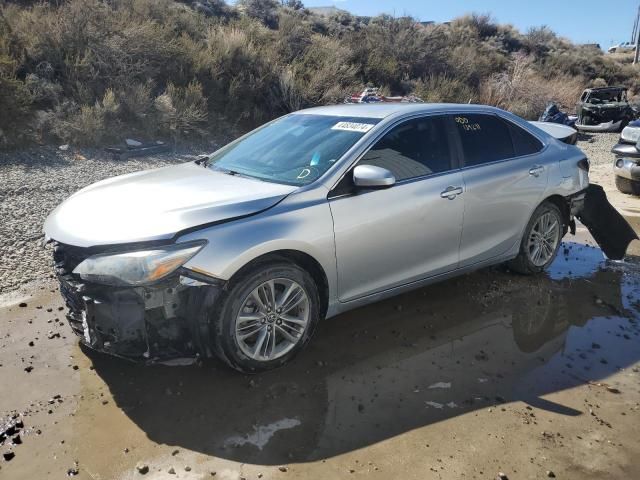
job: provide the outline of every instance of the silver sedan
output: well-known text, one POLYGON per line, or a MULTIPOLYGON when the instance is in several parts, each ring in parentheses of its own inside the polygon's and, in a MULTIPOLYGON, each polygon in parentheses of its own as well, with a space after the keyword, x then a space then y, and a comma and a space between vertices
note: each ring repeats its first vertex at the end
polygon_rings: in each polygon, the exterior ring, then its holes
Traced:
POLYGON ((536 126, 500 109, 475 105, 367 104, 324 107, 296 112, 270 122, 196 162, 122 176, 99 182, 74 194, 50 214, 43 230, 54 245, 54 258, 62 292, 69 306, 68 321, 86 346, 116 355, 153 361, 179 356, 216 356, 240 371, 257 372, 284 365, 307 344, 319 320, 412 289, 486 266, 507 262, 513 271, 525 274, 541 273, 552 262, 588 187, 588 163, 579 148, 559 141, 536 126))

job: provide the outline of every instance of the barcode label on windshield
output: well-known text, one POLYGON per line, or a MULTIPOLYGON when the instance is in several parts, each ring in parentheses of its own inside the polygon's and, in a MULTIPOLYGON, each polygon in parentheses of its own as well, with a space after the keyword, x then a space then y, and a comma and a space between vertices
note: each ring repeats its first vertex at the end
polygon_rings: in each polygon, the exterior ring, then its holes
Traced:
POLYGON ((351 122, 339 122, 330 129, 335 130, 339 130, 356 132, 365 133, 372 129, 376 125, 372 124, 359 123, 351 122))

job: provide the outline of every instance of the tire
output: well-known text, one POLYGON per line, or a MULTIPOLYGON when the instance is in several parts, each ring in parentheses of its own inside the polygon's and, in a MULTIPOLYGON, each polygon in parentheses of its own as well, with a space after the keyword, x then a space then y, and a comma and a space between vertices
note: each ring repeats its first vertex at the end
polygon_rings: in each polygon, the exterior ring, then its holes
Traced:
POLYGON ((223 293, 210 322, 213 350, 220 359, 232 368, 244 373, 257 373, 280 367, 289 362, 309 341, 320 318, 320 299, 317 286, 310 274, 298 266, 283 260, 260 263, 233 278, 223 293), (275 308, 270 308, 267 313, 267 302, 262 300, 271 296, 269 292, 276 291, 276 304, 281 299, 285 309, 288 303, 283 297, 290 286, 294 304, 298 298, 298 286, 307 297, 286 313, 276 313, 275 308), (286 315, 287 320, 283 320, 279 315, 286 315), (306 321, 304 326, 294 322, 301 322, 306 321), (290 338, 296 338, 296 343, 291 342, 290 338), (243 335, 248 337, 244 340, 239 337, 243 335))
MULTIPOLYGON (((518 256, 508 263, 508 267, 515 272, 526 275, 531 275, 539 273, 547 269, 554 260, 560 247, 562 238, 564 234, 564 225, 563 216, 559 208, 553 203, 546 201, 536 208, 525 229, 521 242, 518 256), (551 219, 549 226, 556 222, 557 227, 554 231, 553 240, 553 246, 549 245, 547 249, 543 249, 543 257, 536 258, 535 247, 530 245, 533 231, 540 227, 539 221, 546 215, 551 219), (549 253, 549 249, 553 250, 549 253)), ((552 237, 548 237, 550 242, 552 237)))
POLYGON ((632 180, 616 175, 615 178, 615 183, 618 190, 623 193, 631 195, 640 196, 640 181, 636 181, 632 180))

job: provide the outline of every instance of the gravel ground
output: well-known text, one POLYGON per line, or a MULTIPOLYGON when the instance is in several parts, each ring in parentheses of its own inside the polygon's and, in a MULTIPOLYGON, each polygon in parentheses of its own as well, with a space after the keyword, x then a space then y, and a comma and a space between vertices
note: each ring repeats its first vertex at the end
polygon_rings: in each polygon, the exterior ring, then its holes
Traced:
POLYGON ((614 145, 618 143, 619 135, 618 133, 585 134, 580 134, 580 136, 577 145, 583 150, 590 160, 592 165, 612 165, 613 157, 611 150, 614 145))
POLYGON ((62 201, 76 191, 90 184, 106 178, 141 170, 160 167, 192 160, 206 150, 185 151, 122 161, 114 160, 102 152, 70 149, 65 152, 53 147, 44 147, 24 151, 0 154, 0 251, 0 293, 12 290, 27 282, 49 278, 52 274, 49 249, 42 246, 42 225, 47 215, 62 201))
MULTIPOLYGON (((49 250, 42 247, 42 225, 48 213, 67 197, 84 186, 106 178, 140 170, 165 166, 191 160, 207 148, 117 162, 98 150, 71 150, 64 152, 52 147, 43 147, 18 152, 0 154, 0 249, 0 292, 12 290, 27 282, 48 278, 52 275, 49 250)), ((618 134, 600 134, 596 135, 582 135, 579 144, 595 167, 609 165, 612 159, 611 148, 617 141, 618 134)))

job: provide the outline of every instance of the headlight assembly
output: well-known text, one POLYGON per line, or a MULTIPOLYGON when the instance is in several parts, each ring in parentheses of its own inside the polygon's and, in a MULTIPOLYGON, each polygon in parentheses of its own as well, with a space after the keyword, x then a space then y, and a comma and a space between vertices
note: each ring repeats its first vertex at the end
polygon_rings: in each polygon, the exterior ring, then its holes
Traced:
POLYGON ((87 258, 74 269, 73 273, 78 275, 84 280, 106 285, 121 286, 136 286, 148 284, 160 280, 174 272, 189 260, 199 251, 203 248, 206 242, 202 241, 165 246, 147 250, 142 250, 111 254, 100 254, 87 258))

